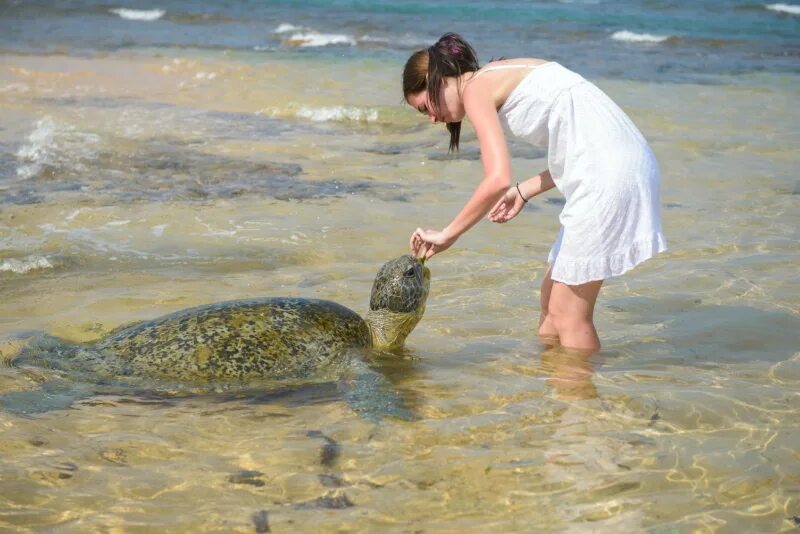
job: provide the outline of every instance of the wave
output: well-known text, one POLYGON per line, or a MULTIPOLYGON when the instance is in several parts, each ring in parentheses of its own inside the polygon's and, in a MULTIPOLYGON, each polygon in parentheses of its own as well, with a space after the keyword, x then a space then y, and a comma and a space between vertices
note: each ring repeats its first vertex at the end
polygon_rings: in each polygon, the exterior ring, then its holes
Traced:
POLYGON ((316 122, 345 121, 362 122, 376 122, 378 119, 378 112, 376 109, 353 107, 355 106, 344 106, 312 107, 303 106, 295 108, 283 109, 271 108, 260 112, 273 117, 283 117, 287 116, 309 120, 316 122))
POLYGON ((658 35, 642 33, 637 33, 626 30, 622 30, 612 33, 611 39, 624 42, 639 43, 661 43, 673 37, 669 35, 658 35))
POLYGON ((272 33, 279 34, 299 31, 305 28, 288 23, 282 23, 272 31, 274 32, 272 33))
MULTIPOLYGON (((369 34, 357 35, 333 33, 325 33, 310 27, 300 26, 284 21, 272 30, 272 34, 280 39, 282 46, 303 47, 322 47, 335 45, 402 48, 407 49, 427 47, 429 39, 409 33, 398 35, 381 35, 369 34)), ((267 47, 257 47, 257 49, 267 49, 267 47)))
POLYGON ((27 137, 27 143, 22 145, 16 153, 17 158, 25 162, 17 168, 17 176, 22 180, 28 179, 38 174, 44 166, 50 164, 53 157, 51 147, 55 146, 56 127, 54 121, 49 117, 44 117, 37 122, 33 132, 27 137))
POLYGON ((21 163, 17 170, 17 176, 21 181, 54 172, 65 159, 78 163, 81 159, 93 157, 94 153, 92 146, 98 143, 100 138, 96 135, 78 132, 71 126, 58 125, 50 116, 45 116, 36 122, 34 129, 28 136, 25 143, 16 151, 16 157, 21 163))
POLYGON ((353 37, 342 34, 329 34, 319 33, 315 31, 301 32, 291 34, 288 38, 283 39, 282 43, 288 46, 311 47, 323 47, 333 45, 343 45, 354 46, 358 43, 353 37))
POLYGON ((774 4, 770 4, 763 6, 767 9, 773 11, 795 15, 800 15, 800 5, 795 5, 780 3, 776 3, 774 4))
POLYGON ((110 12, 115 14, 124 19, 140 21, 154 21, 163 17, 166 11, 161 9, 143 10, 121 8, 109 9, 110 12))
POLYGON ((18 274, 25 274, 33 270, 46 269, 50 269, 54 267, 52 263, 45 257, 41 256, 28 256, 27 258, 19 259, 10 258, 0 261, 0 272, 12 272, 18 274))
POLYGON ((343 34, 323 33, 311 28, 296 25, 289 23, 282 23, 274 29, 272 33, 279 36, 283 45, 293 47, 324 47, 334 45, 339 45, 354 46, 358 44, 357 39, 351 35, 343 34))
POLYGON ((301 107, 296 114, 298 117, 320 122, 350 120, 348 121, 370 122, 374 122, 378 119, 378 114, 377 110, 354 107, 334 106, 336 107, 327 107, 315 108, 301 107))

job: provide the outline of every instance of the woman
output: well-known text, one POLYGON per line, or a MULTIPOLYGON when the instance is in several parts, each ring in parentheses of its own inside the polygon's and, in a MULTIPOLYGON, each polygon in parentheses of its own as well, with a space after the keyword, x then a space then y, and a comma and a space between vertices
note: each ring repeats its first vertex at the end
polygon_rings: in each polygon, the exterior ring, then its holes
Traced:
POLYGON ((428 258, 447 249, 466 231, 488 213, 492 222, 504 223, 516 216, 529 199, 556 186, 567 200, 560 215, 561 229, 548 257, 549 266, 542 283, 539 335, 557 339, 566 348, 597 350, 601 347, 593 321, 594 306, 604 279, 620 275, 666 248, 660 220, 660 182, 658 164, 646 141, 624 112, 594 85, 555 62, 531 58, 499 60, 480 68, 473 48, 457 34, 446 33, 431 47, 413 53, 402 72, 405 101, 434 122, 445 122, 450 133, 450 150, 458 150, 461 121, 466 116, 474 126, 480 146, 484 177, 460 213, 441 231, 417 229, 409 238, 413 253, 428 258), (512 185, 509 153, 503 130, 548 149, 548 169, 522 183, 512 185))

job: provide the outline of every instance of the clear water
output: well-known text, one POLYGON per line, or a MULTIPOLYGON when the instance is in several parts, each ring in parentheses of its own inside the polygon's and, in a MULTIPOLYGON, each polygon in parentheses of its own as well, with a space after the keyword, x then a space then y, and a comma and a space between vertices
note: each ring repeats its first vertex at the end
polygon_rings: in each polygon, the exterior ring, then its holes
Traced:
MULTIPOLYGON (((450 2, 438 4, 403 2, 226 2, 222 8, 187 1, 125 6, 152 20, 130 20, 97 3, 0 2, 0 340, 9 355, 20 332, 43 331, 76 342, 95 340, 122 324, 209 302, 264 295, 327 298, 364 313, 374 274, 383 262, 406 251, 408 234, 418 226, 441 227, 461 207, 480 177, 477 144, 466 126, 460 158, 446 157, 446 134, 401 104, 399 73, 407 54, 451 29, 470 37, 482 57, 523 54, 558 60, 593 80, 626 109, 651 143, 663 169, 664 224, 671 251, 604 285, 595 315, 605 349, 588 360, 549 350, 535 337, 539 285, 561 205, 556 192, 530 203, 526 212, 508 225, 480 224, 431 264, 432 286, 426 314, 396 361, 382 361, 378 367, 417 419, 366 420, 353 411, 337 388, 320 385, 268 396, 163 398, 134 391, 86 397, 63 409, 25 416, 0 408, 0 530, 81 532, 110 530, 243 531, 264 530, 378 531, 790 531, 800 517, 800 338, 798 250, 798 50, 800 17, 756 3, 732 2, 450 2)), ((0 366, 0 393, 36 391, 49 372, 0 366)), ((542 151, 513 143, 513 173, 521 179, 545 168, 542 151)))

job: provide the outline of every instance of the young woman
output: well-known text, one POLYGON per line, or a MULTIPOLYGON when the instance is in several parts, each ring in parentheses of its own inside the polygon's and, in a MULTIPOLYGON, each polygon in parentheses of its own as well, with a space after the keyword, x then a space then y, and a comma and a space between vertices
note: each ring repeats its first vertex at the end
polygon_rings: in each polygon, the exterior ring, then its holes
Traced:
POLYGON ((440 231, 418 229, 411 234, 410 247, 415 254, 428 258, 449 248, 460 236, 487 214, 492 222, 503 223, 515 217, 531 198, 556 186, 567 200, 560 216, 561 228, 547 260, 549 265, 542 284, 539 335, 557 339, 566 348, 597 350, 600 346, 593 320, 593 309, 604 279, 621 274, 667 248, 660 222, 660 182, 658 164, 646 141, 625 113, 594 85, 557 63, 531 58, 498 60, 480 68, 473 48, 457 34, 446 33, 430 48, 414 52, 406 63, 403 74, 403 89, 406 102, 435 122, 445 122, 450 133, 450 150, 458 150, 461 121, 467 116, 475 129, 481 150, 484 176, 474 193, 450 224, 440 231), (548 149, 548 169, 522 183, 512 184, 509 153, 503 130, 548 149))

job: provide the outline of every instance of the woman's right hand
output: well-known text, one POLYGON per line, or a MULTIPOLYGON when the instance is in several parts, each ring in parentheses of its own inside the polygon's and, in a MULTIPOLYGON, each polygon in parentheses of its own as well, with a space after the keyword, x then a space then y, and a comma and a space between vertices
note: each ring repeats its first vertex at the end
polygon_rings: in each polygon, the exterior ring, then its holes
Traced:
POLYGON ((511 186, 491 210, 488 216, 489 220, 496 223, 504 223, 514 218, 522 209, 525 203, 519 193, 516 186, 511 186))
POLYGON ((410 238, 410 247, 414 256, 420 259, 428 259, 438 253, 448 249, 457 240, 457 236, 450 236, 446 230, 439 231, 429 230, 424 230, 421 228, 417 228, 410 238))

